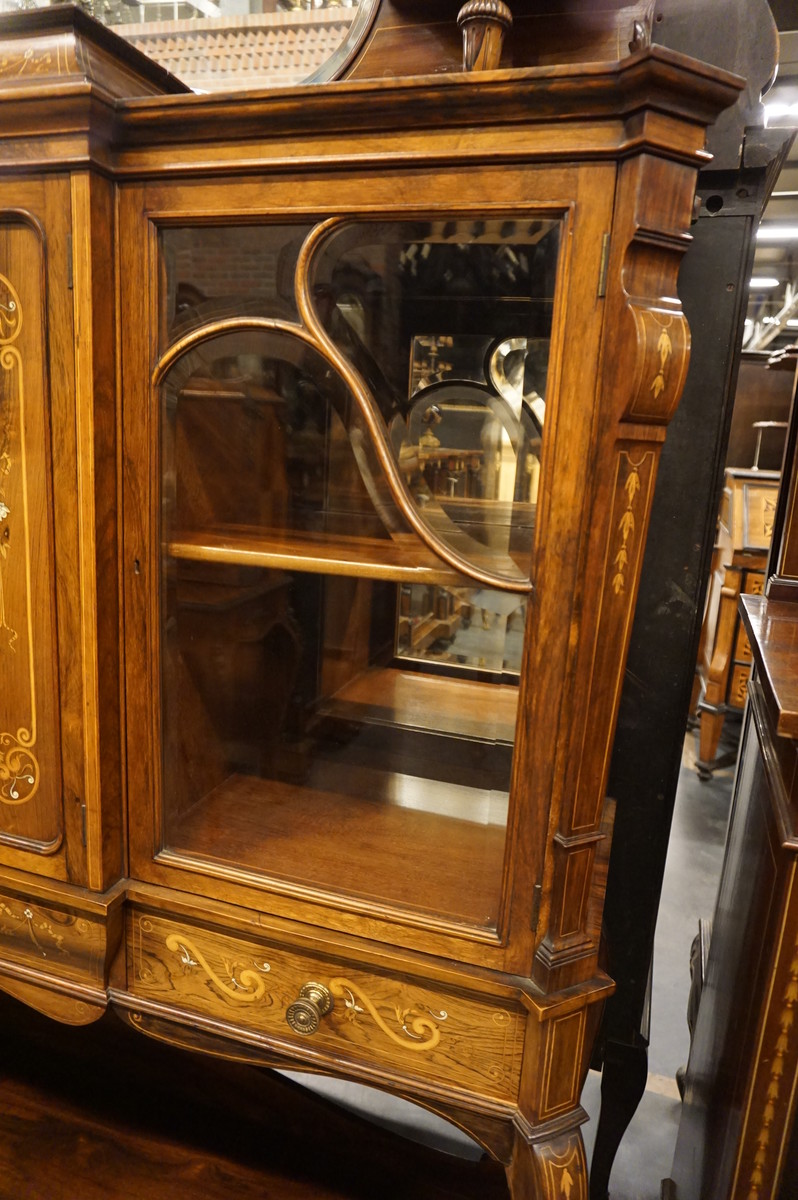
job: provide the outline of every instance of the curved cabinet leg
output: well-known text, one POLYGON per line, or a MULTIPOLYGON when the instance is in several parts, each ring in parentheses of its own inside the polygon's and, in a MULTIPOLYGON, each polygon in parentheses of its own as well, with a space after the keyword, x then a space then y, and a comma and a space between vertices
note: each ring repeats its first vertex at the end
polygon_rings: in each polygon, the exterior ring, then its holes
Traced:
POLYGON ((648 1067, 647 1047, 643 1044, 632 1045, 608 1041, 605 1047, 601 1086, 601 1108, 591 1165, 590 1182, 590 1200, 607 1200, 611 1170, 621 1140, 632 1119, 645 1091, 648 1067))
POLYGON ((577 1128, 547 1136, 526 1136, 517 1130, 512 1160, 507 1169, 507 1180, 512 1200, 588 1200, 588 1173, 581 1130, 577 1128))

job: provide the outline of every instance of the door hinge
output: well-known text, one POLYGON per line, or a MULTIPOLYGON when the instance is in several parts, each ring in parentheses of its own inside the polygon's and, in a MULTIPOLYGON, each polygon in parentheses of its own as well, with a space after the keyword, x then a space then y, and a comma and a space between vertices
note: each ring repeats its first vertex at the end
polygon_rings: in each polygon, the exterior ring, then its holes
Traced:
POLYGON ((67 235, 67 280, 69 290, 73 289, 73 242, 72 235, 71 233, 67 235))
POLYGON ((607 231, 603 236, 599 272, 598 289, 597 294, 598 298, 602 298, 606 296, 606 289, 608 266, 610 247, 610 235, 607 231))
POLYGON ((87 812, 85 803, 81 805, 81 815, 82 843, 85 848, 87 844, 87 812))

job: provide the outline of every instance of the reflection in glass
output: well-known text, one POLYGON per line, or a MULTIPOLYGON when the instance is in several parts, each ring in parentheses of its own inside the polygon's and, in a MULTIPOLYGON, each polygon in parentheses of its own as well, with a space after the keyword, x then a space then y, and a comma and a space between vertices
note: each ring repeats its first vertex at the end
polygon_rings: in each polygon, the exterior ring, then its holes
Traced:
POLYGON ((444 221, 346 222, 330 235, 314 268, 311 286, 318 314, 341 352, 359 371, 389 427, 392 445, 412 501, 433 533, 470 562, 516 582, 529 576, 539 478, 554 290, 560 229, 555 220, 449 220, 444 221))
POLYGON ((298 223, 286 225, 167 227, 161 231, 161 252, 164 275, 164 302, 162 306, 160 347, 162 351, 191 330, 211 321, 234 316, 257 316, 296 321, 295 270, 300 247, 312 226, 298 223))
POLYGON ((301 889, 396 919, 484 933, 498 929, 526 603, 519 591, 488 587, 452 567, 412 530, 401 505, 413 504, 433 533, 471 561, 515 582, 528 579, 540 469, 558 229, 552 221, 342 223, 310 256, 307 279, 295 279, 302 246, 313 233, 311 223, 162 229, 161 347, 167 349, 192 332, 160 382, 161 448, 163 847, 221 875, 234 869, 278 889, 301 889), (339 365, 300 317, 295 288, 303 289, 339 355, 355 369, 386 421, 385 454, 394 452, 405 491, 391 492, 365 419, 363 387, 344 383, 339 365), (218 328, 225 315, 248 319, 249 326, 218 328))
POLYGON ((298 338, 279 331, 257 330, 214 336, 180 358, 169 371, 163 387, 164 417, 162 428, 164 462, 172 465, 166 477, 163 497, 167 542, 214 531, 220 536, 276 536, 301 533, 384 538, 389 534, 373 503, 357 460, 355 431, 350 428, 353 404, 343 383, 318 352, 298 338))

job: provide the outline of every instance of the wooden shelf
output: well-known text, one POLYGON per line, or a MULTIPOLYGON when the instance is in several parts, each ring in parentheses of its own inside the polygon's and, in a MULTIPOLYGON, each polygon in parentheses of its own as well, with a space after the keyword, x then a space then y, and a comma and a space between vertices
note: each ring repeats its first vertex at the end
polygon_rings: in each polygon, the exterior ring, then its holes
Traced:
POLYGON ((298 784, 233 774, 168 829, 167 848, 170 852, 313 889, 365 899, 482 929, 497 925, 505 845, 504 798, 489 790, 455 785, 324 760, 313 765, 307 783, 298 784), (434 805, 440 801, 439 812, 413 806, 434 805), (460 812, 470 813, 476 820, 459 819, 460 812))
POLYGON ((293 571, 363 577, 415 583, 463 586, 467 581, 438 559, 416 539, 408 538, 406 543, 387 538, 351 537, 335 534, 272 531, 248 527, 219 527, 198 532, 178 532, 167 544, 167 551, 174 559, 233 564, 293 571))
POLYGON ((416 730, 484 741, 513 744, 519 693, 518 687, 507 684, 495 684, 385 668, 368 670, 344 686, 320 709, 321 715, 332 715, 351 720, 394 725, 416 730))

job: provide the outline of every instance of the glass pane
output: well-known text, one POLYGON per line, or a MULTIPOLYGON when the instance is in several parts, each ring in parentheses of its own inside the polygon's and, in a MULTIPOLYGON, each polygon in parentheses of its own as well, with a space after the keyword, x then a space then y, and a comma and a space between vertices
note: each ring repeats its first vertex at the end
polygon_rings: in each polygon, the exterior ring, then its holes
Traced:
POLYGON ((162 230, 162 346, 169 346, 191 329, 208 331, 170 365, 161 385, 162 557, 163 846, 208 868, 334 897, 341 903, 483 932, 498 927, 526 604, 519 592, 486 587, 452 568, 410 528, 401 504, 413 504, 435 534, 472 561, 515 580, 528 578, 538 488, 558 230, 555 222, 495 222, 477 228, 404 222, 343 224, 311 255, 305 289, 340 353, 353 364, 381 415, 407 491, 397 499, 387 484, 361 405, 300 318, 294 297, 296 265, 311 224, 162 230), (232 314, 276 323, 215 333, 214 320, 232 314))
POLYGON ((518 688, 511 683, 490 683, 473 673, 434 675, 411 667, 396 651, 395 633, 405 590, 395 581, 310 571, 280 570, 167 558, 163 634, 165 846, 195 859, 362 902, 396 908, 462 926, 491 930, 498 922, 518 688))
POLYGON ((390 503, 381 493, 358 430, 357 416, 345 386, 321 356, 301 339, 279 331, 252 330, 213 337, 179 359, 166 378, 163 390, 164 515, 166 542, 249 540, 254 553, 257 540, 268 536, 298 553, 319 534, 336 536, 341 543, 362 540, 388 538, 387 522, 395 521, 390 503))
POLYGON ((285 225, 176 227, 164 229, 161 234, 162 259, 164 276, 160 348, 162 352, 183 335, 208 322, 234 316, 258 316, 293 321, 297 320, 294 283, 296 262, 300 248, 311 227, 306 224, 285 225))
POLYGON ((318 312, 335 342, 364 378, 389 428, 393 447, 412 502, 431 531, 470 563, 516 582, 530 575, 559 235, 558 221, 454 220, 443 221, 347 222, 330 236, 315 264, 311 286, 318 312))

